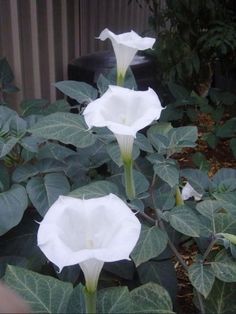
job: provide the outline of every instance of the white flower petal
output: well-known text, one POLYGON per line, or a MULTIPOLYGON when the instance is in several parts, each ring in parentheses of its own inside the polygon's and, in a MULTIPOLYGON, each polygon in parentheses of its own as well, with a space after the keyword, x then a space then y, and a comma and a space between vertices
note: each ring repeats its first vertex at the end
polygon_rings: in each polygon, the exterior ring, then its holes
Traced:
POLYGON ((203 195, 199 193, 187 182, 185 186, 183 187, 182 192, 182 198, 183 200, 187 200, 192 197, 194 197, 195 201, 197 201, 201 200, 203 195))
POLYGON ((156 93, 150 88, 146 91, 136 91, 117 86, 109 86, 109 87, 102 97, 88 104, 83 113, 87 124, 90 128, 94 126, 99 127, 108 127, 113 133, 123 135, 130 135, 135 137, 137 132, 148 125, 154 120, 159 118, 163 108, 156 93))
POLYGON ((104 29, 98 38, 103 41, 109 38, 111 40, 112 44, 115 54, 117 62, 117 67, 118 73, 125 75, 126 71, 133 59, 138 50, 145 50, 153 47, 156 39, 147 37, 143 38, 133 31, 117 35, 107 29, 104 29))
POLYGON ((110 195, 94 199, 84 200, 64 196, 59 198, 49 209, 40 225, 38 233, 38 244, 40 248, 50 261, 57 265, 61 269, 65 266, 72 265, 94 259, 104 262, 110 262, 125 259, 129 259, 129 255, 133 249, 138 239, 140 232, 140 224, 138 220, 126 204, 115 195, 111 194, 110 195))

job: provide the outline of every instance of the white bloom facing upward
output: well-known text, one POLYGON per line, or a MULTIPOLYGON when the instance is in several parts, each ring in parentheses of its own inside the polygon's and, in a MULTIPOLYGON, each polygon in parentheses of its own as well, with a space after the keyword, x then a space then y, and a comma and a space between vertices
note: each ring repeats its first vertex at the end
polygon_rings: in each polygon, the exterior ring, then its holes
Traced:
POLYGON ((85 277, 87 290, 92 291, 96 290, 99 275, 103 266, 104 262, 111 262, 128 259, 139 237, 141 226, 139 221, 125 203, 115 195, 111 194, 96 199, 83 200, 71 197, 61 196, 58 199, 49 209, 40 225, 38 232, 38 245, 49 260, 59 267, 60 270, 66 266, 74 265, 79 263, 85 277))
POLYGON ((135 188, 133 180, 132 167, 132 152, 134 139, 137 132, 150 124, 154 120, 159 119, 162 109, 163 109, 156 93, 150 88, 146 91, 137 91, 117 86, 109 86, 108 90, 104 93, 102 97, 97 99, 89 104, 84 111, 85 120, 89 128, 96 127, 106 127, 112 131, 115 135, 120 148, 122 158, 125 172, 125 184, 127 197, 131 200, 135 198, 135 188))
POLYGON ((123 78, 127 70, 134 57, 138 50, 145 50, 153 47, 155 40, 154 38, 144 37, 139 36, 136 32, 133 31, 117 35, 107 29, 104 29, 98 38, 103 41, 108 38, 111 40, 113 48, 115 53, 117 63, 117 67, 118 77, 120 74, 123 78))
POLYGON ((183 189, 182 190, 182 199, 184 200, 188 200, 189 198, 194 197, 195 201, 198 201, 202 199, 202 194, 199 193, 187 182, 183 189))
POLYGON ((107 91, 103 95, 103 96, 88 104, 83 114, 84 114, 85 120, 89 128, 96 127, 106 127, 114 133, 118 141, 122 153, 124 153, 132 151, 133 141, 136 136, 136 133, 148 125, 154 120, 159 119, 162 109, 163 109, 156 93, 150 88, 146 91, 136 91, 117 86, 112 86, 110 85, 107 91))

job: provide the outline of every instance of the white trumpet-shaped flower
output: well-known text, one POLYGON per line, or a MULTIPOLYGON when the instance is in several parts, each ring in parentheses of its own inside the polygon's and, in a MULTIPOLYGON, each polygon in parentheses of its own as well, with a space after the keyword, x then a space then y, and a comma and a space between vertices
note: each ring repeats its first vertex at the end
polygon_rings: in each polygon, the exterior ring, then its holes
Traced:
POLYGON ((146 91, 137 91, 117 86, 110 85, 107 91, 103 95, 103 96, 88 104, 83 113, 86 122, 89 127, 106 127, 112 131, 116 137, 120 147, 122 155, 126 156, 131 154, 133 145, 133 141, 136 136, 136 133, 148 125, 154 120, 159 118, 163 108, 156 93, 150 88, 146 91))
POLYGON ((187 182, 185 186, 183 187, 182 192, 182 198, 183 200, 187 200, 192 197, 194 197, 194 200, 197 201, 201 200, 203 195, 199 193, 187 182))
POLYGON ((116 57, 117 65, 117 73, 118 77, 124 78, 126 72, 134 57, 138 50, 145 50, 153 47, 155 40, 154 38, 144 37, 139 36, 136 32, 132 31, 125 33, 119 34, 117 35, 112 32, 106 28, 103 30, 98 38, 103 41, 108 38, 111 40, 114 51, 116 57))
POLYGON ((85 276, 86 286, 87 290, 91 292, 96 291, 99 275, 103 266, 104 262, 111 262, 128 259, 139 237, 141 226, 139 221, 126 204, 119 198, 112 194, 103 197, 85 200, 61 195, 58 199, 49 209, 41 223, 38 232, 38 245, 49 260, 59 267, 61 271, 63 267, 72 265, 79 264, 85 276))
POLYGON ((125 170, 125 175, 126 193, 129 199, 133 199, 135 197, 134 184, 132 177, 132 152, 134 139, 137 132, 150 124, 154 120, 159 119, 162 109, 163 109, 156 93, 150 88, 146 91, 137 91, 117 86, 109 86, 108 90, 104 93, 102 97, 97 99, 89 104, 83 112, 85 120, 90 129, 92 127, 106 127, 112 131, 116 137, 119 145, 125 170))

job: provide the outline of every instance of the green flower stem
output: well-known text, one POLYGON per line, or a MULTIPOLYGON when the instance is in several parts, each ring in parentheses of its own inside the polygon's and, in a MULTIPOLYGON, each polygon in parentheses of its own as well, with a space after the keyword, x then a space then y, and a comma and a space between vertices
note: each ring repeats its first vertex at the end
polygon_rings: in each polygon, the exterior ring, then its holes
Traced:
POLYGON ((133 160, 131 159, 123 159, 124 168, 125 184, 126 194, 129 200, 131 200, 135 198, 135 189, 133 177, 133 160))
POLYGON ((183 201, 179 187, 177 185, 175 196, 176 203, 177 207, 179 205, 184 205, 184 201, 183 201))
POLYGON ((123 87, 124 85, 125 75, 122 74, 117 72, 117 85, 123 87))
POLYGON ((85 302, 86 308, 86 313, 89 314, 95 314, 96 312, 96 305, 97 293, 96 289, 95 291, 88 291, 86 287, 84 289, 85 302))

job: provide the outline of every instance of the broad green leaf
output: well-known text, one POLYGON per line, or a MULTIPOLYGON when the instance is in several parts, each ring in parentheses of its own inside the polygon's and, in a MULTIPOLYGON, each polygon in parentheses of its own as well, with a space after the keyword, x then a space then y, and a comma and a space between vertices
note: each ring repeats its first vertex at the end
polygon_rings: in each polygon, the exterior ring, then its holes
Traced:
POLYGON ((212 178, 212 180, 213 184, 218 185, 223 183, 221 182, 226 182, 230 179, 236 179, 236 169, 230 168, 222 168, 217 171, 217 172, 212 178))
POLYGON ((137 269, 139 277, 140 280, 142 284, 145 284, 151 282, 160 284, 163 287, 168 291, 173 301, 174 300, 175 300, 178 288, 177 285, 176 271, 173 263, 171 259, 165 259, 160 256, 160 260, 152 260, 148 262, 141 264, 137 269))
POLYGON ((236 217, 236 193, 234 192, 229 192, 227 193, 214 193, 213 196, 221 203, 222 207, 234 217, 236 217))
POLYGON ((190 184, 198 193, 203 194, 204 194, 205 190, 207 190, 209 187, 210 182, 207 174, 204 172, 198 169, 195 169, 188 168, 181 170, 180 174, 182 176, 180 177, 185 177, 190 184))
POLYGON ((39 146, 40 145, 42 141, 38 138, 33 136, 26 136, 19 140, 21 141, 19 142, 22 147, 27 150, 31 152, 36 153, 38 152, 39 146))
POLYGON ((193 147, 196 145, 195 143, 198 137, 198 132, 197 127, 190 126, 186 126, 184 127, 172 128, 168 133, 168 137, 170 138, 170 142, 169 146, 170 148, 181 147, 193 147))
POLYGON ((38 159, 43 159, 50 158, 55 159, 60 161, 71 155, 77 154, 75 151, 58 143, 45 143, 47 144, 39 148, 38 156, 37 154, 38 159))
POLYGON ((16 137, 21 137, 26 133, 27 123, 26 121, 18 116, 13 116, 11 120, 9 125, 11 134, 16 137))
POLYGON ((193 286, 206 298, 209 294, 211 290, 214 283, 215 277, 215 276, 210 266, 211 265, 205 265, 201 263, 195 263, 190 266, 188 270, 189 278, 193 286))
POLYGON ((153 283, 149 283, 144 285, 143 285, 135 289, 130 292, 131 299, 132 301, 133 313, 140 313, 167 314, 172 314, 174 313, 172 309, 172 303, 170 297, 165 289, 157 284, 153 283))
POLYGON ((136 135, 136 137, 134 141, 135 144, 142 150, 146 152, 153 153, 153 149, 151 145, 146 136, 141 133, 138 132, 136 135))
POLYGON ((233 216, 227 213, 221 213, 221 212, 216 214, 214 219, 215 221, 215 229, 216 233, 227 233, 236 234, 236 216, 233 216))
POLYGON ((47 104, 48 106, 48 100, 42 99, 32 99, 28 100, 24 100, 20 105, 22 109, 21 115, 24 117, 34 114, 43 114, 43 108, 44 110, 47 104))
POLYGON ((199 213, 208 218, 212 220, 213 218, 214 220, 214 216, 218 209, 219 210, 221 207, 221 205, 219 201, 213 200, 204 200, 196 205, 196 209, 197 209, 199 213))
POLYGON ((168 183, 171 187, 173 187, 179 183, 179 172, 177 166, 167 160, 168 161, 161 162, 154 165, 154 170, 157 175, 164 181, 168 183))
POLYGON ((28 131, 37 136, 47 138, 45 139, 57 140, 65 144, 71 144, 77 147, 81 147, 81 148, 92 145, 95 141, 95 137, 85 124, 83 117, 77 114, 67 113, 54 113, 41 119, 34 125, 28 131))
POLYGON ((72 284, 63 282, 60 281, 51 277, 42 275, 22 268, 12 266, 8 265, 4 279, 5 283, 12 289, 22 296, 28 304, 32 310, 32 313, 65 313, 70 296, 72 292, 73 288, 72 284))
POLYGON ((28 163, 20 166, 16 168, 17 169, 13 172, 12 179, 13 181, 18 183, 21 182, 25 181, 34 176, 40 173, 62 172, 65 168, 66 166, 64 163, 57 160, 47 158, 47 159, 40 160, 34 164, 33 165, 28 163))
POLYGON ((2 235, 15 226, 20 222, 26 209, 28 205, 28 199, 25 188, 23 186, 16 184, 11 187, 10 190, 0 193, 0 218, 1 216, 0 223, 0 235, 2 235))
POLYGON ((219 252, 215 258, 215 259, 211 264, 212 269, 216 277, 220 280, 226 282, 236 282, 236 261, 232 257, 228 255, 227 251, 223 250, 219 252))
POLYGON ((93 198, 101 197, 107 195, 111 193, 116 194, 118 194, 118 190, 115 184, 112 183, 107 181, 96 181, 72 191, 69 194, 69 196, 86 199, 93 198))
POLYGON ((192 209, 184 205, 183 206, 179 206, 174 208, 174 209, 169 212, 169 221, 172 227, 183 234, 194 237, 199 237, 200 231, 200 222, 197 216, 192 209))
POLYGON ((211 291, 211 292, 207 298, 204 303, 206 314, 235 314, 236 312, 236 305, 235 298, 236 284, 234 283, 226 283, 219 280, 215 280, 215 283, 211 291))
POLYGON ((131 308, 132 304, 131 303, 129 291, 127 287, 114 287, 110 288, 104 289, 98 291, 97 308, 97 312, 100 313, 130 313, 131 308))
POLYGON ((97 91, 95 88, 88 84, 84 82, 75 81, 71 80, 63 81, 62 81, 54 83, 54 86, 60 90, 63 93, 71 98, 76 100, 79 103, 88 103, 97 98, 97 91))
POLYGON ((12 150, 15 145, 19 140, 18 138, 14 137, 10 137, 10 138, 6 140, 0 139, 0 158, 1 158, 7 155, 12 150))
POLYGON ((133 260, 136 266, 137 267, 143 263, 159 255, 163 252, 167 245, 167 235, 161 230, 157 227, 155 226, 150 228, 144 225, 142 225, 141 233, 138 242, 135 247, 132 253, 131 252, 131 257, 133 260))
POLYGON ((34 177, 29 180, 26 186, 27 192, 32 203, 35 207, 41 216, 44 216, 51 205, 57 200, 60 195, 67 195, 70 190, 70 186, 66 176, 60 173, 50 173, 52 174, 47 174, 43 177, 34 177))
POLYGON ((73 290, 69 299, 68 306, 67 304, 67 309, 65 313, 72 314, 79 314, 84 313, 86 312, 84 296, 84 287, 80 284, 78 284, 73 290))

